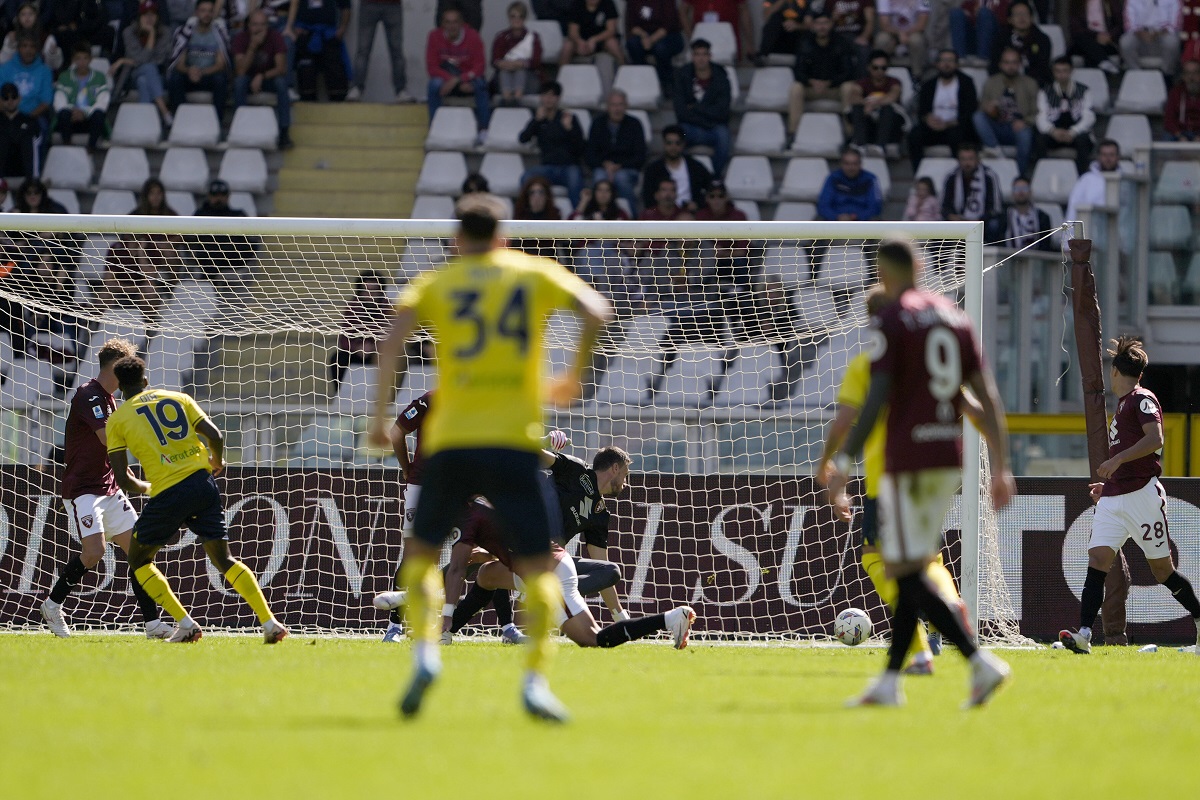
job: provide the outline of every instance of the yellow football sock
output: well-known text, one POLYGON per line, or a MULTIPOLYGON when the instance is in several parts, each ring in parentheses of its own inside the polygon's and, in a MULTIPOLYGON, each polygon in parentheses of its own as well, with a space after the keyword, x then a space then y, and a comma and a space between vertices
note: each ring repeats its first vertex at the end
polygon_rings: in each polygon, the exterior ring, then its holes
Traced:
MULTIPOLYGON (((862 554, 862 565, 873 584, 878 595, 889 608, 894 610, 898 599, 898 585, 895 580, 887 577, 885 573, 885 567, 882 557, 878 552, 862 554)), ((929 651, 928 637, 924 625, 918 624, 908 652, 910 656, 929 651)))
POLYGON ((929 564, 926 569, 926 575, 935 589, 949 604, 959 600, 960 596, 953 578, 944 565, 942 555, 939 554, 937 560, 929 564))
POLYGON ((431 557, 410 555, 405 558, 401 568, 401 585, 407 589, 406 612, 408 622, 411 627, 411 638, 416 642, 432 643, 437 641, 441 618, 439 613, 435 614, 434 606, 442 590, 441 585, 442 576, 431 557))
POLYGON ((135 570, 134 576, 149 596, 178 622, 182 622, 188 615, 181 603, 173 592, 165 577, 153 564, 147 564, 135 570))
POLYGON ((230 585, 251 607, 258 618, 260 624, 264 624, 273 617, 261 588, 254 574, 242 562, 234 560, 233 565, 224 575, 230 585))
POLYGON ((553 644, 550 638, 553 610, 563 604, 560 583, 554 575, 548 572, 544 572, 526 581, 526 630, 531 639, 526 663, 527 669, 532 672, 543 673, 553 652, 553 644))

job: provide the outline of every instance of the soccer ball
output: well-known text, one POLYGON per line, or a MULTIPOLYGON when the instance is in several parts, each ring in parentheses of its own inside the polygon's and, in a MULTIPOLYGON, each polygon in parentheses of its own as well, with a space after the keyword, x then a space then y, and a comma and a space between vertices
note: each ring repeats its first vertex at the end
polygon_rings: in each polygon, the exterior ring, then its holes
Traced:
POLYGON ((843 643, 850 646, 858 645, 869 638, 872 632, 872 623, 866 612, 856 608, 850 608, 839 613, 834 623, 834 636, 843 643))

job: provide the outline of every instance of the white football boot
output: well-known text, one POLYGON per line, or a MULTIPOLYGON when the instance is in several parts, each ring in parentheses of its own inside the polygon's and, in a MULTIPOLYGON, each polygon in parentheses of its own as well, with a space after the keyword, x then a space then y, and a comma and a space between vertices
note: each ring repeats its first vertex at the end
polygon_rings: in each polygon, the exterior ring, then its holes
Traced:
POLYGON ((406 591, 387 591, 376 594, 372 601, 375 608, 384 611, 394 610, 401 607, 406 601, 406 591))
POLYGON ((1068 630, 1063 630, 1059 632, 1059 641, 1066 649, 1079 654, 1090 654, 1091 650, 1090 636, 1085 636, 1079 633, 1068 630))
POLYGON ((905 705, 905 697, 900 685, 898 675, 885 673, 872 681, 863 694, 846 702, 846 707, 865 707, 869 706, 896 707, 905 705))
POLYGON ((147 639, 168 639, 174 634, 175 630, 174 626, 160 619, 156 619, 146 623, 145 628, 145 634, 147 639))
POLYGON ((40 606, 41 615, 54 635, 60 638, 69 638, 71 635, 71 631, 65 619, 61 605, 47 598, 40 606))
POLYGON ((551 691, 544 677, 536 673, 532 673, 527 676, 522 689, 522 700, 525 710, 534 717, 549 722, 564 723, 569 721, 570 715, 566 708, 551 691))
POLYGON ((280 642, 289 635, 288 629, 276 620, 272 618, 266 621, 263 626, 264 638, 264 643, 269 644, 274 644, 280 642))
POLYGON ((387 643, 397 643, 402 642, 405 638, 405 631, 403 625, 393 622, 388 625, 383 637, 382 642, 387 643))
POLYGON ((690 606, 681 606, 668 611, 665 615, 665 621, 667 629, 672 635, 675 649, 683 650, 687 647, 692 626, 696 619, 696 614, 690 606))
POLYGON ((200 640, 203 634, 199 626, 189 618, 187 618, 176 627, 175 631, 167 641, 170 643, 193 643, 200 640))
POLYGON ((979 649, 971 659, 972 672, 969 698, 964 704, 963 708, 968 708, 981 706, 1005 683, 1011 678, 1011 670, 1008 664, 992 653, 979 649))
POLYGON ((506 629, 502 629, 500 637, 503 644, 522 645, 529 643, 530 637, 522 633, 514 626, 506 629))

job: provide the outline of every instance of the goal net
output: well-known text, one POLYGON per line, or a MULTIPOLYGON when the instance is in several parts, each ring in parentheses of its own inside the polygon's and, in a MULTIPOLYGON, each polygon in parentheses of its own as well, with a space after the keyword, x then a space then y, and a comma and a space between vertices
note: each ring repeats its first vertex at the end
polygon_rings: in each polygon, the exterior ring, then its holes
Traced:
MULTIPOLYGON (((374 339, 386 329, 389 304, 403 283, 450 256, 452 225, 444 222, 9 215, 0 245, 0 295, 5 307, 0 395, 0 627, 39 626, 38 605, 77 543, 77 527, 59 500, 65 419, 74 390, 97 374, 95 352, 111 336, 129 338, 147 359, 151 384, 190 392, 225 433, 229 468, 221 478, 234 553, 254 569, 277 616, 293 628, 326 632, 376 631, 387 622, 370 598, 389 587, 401 552, 402 486, 395 456, 369 447, 364 436, 374 378, 374 339)), ((505 230, 516 248, 557 258, 611 298, 619 318, 606 330, 581 403, 546 418, 570 437, 569 453, 588 461, 601 445, 619 445, 634 457, 632 485, 613 505, 615 523, 609 555, 624 572, 619 592, 631 613, 654 613, 683 602, 698 610, 697 636, 723 639, 826 637, 839 610, 860 606, 886 631, 886 614, 862 570, 857 529, 835 520, 812 477, 844 367, 863 345, 866 320, 862 290, 874 281, 874 244, 896 231, 915 237, 926 259, 925 283, 979 317, 982 249, 979 226, 970 224, 513 222, 505 230)), ((1015 638, 1017 625, 1000 565, 996 527, 983 495, 978 440, 969 430, 964 493, 948 516, 946 558, 986 639, 1015 638)), ((252 627, 252 613, 205 562, 186 531, 158 559, 191 614, 211 627, 252 627)), ((121 628, 138 622, 123 558, 111 549, 64 607, 75 627, 121 628)), ((408 344, 409 374, 397 395, 396 410, 435 385, 436 343, 418 338, 408 344)), ((548 368, 562 368, 572 357, 577 328, 571 317, 550 320, 548 368)))

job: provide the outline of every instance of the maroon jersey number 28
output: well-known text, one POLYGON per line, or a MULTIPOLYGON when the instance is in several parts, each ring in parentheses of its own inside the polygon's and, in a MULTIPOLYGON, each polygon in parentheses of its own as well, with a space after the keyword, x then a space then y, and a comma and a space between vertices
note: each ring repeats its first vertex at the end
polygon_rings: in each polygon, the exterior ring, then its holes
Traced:
POLYGON ((912 288, 904 292, 898 300, 881 311, 873 321, 875 328, 872 374, 891 374, 892 380, 888 409, 885 463, 889 473, 961 466, 961 388, 965 380, 982 368, 982 357, 969 318, 947 298, 912 288))

